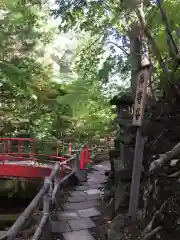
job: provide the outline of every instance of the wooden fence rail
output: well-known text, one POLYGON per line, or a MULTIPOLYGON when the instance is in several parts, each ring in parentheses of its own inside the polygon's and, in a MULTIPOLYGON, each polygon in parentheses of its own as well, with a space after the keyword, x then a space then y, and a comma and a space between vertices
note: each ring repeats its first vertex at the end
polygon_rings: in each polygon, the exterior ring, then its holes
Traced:
POLYGON ((79 162, 80 150, 76 150, 74 154, 65 161, 61 162, 55 164, 54 168, 50 176, 44 179, 44 184, 35 197, 24 211, 18 218, 12 226, 3 237, 0 237, 0 240, 14 240, 20 233, 27 222, 32 218, 33 214, 38 207, 43 203, 43 213, 40 221, 31 240, 37 240, 41 239, 46 240, 46 239, 51 240, 51 228, 50 224, 51 224, 50 220, 51 212, 53 207, 56 203, 56 197, 62 183, 68 179, 71 175, 75 174, 78 179, 85 177, 85 171, 79 169, 79 162), (60 179, 60 169, 69 162, 73 162, 73 168, 67 168, 71 170, 64 178, 60 179))

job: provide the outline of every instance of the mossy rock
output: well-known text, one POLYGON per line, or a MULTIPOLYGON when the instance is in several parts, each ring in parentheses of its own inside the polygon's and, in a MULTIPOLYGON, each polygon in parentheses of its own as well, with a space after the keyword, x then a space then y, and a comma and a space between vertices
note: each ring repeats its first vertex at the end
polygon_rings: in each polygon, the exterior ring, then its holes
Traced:
POLYGON ((37 193, 41 185, 41 182, 39 181, 30 181, 19 179, 2 179, 4 180, 0 180, 0 197, 17 197, 23 199, 33 198, 37 193))
POLYGON ((115 149, 116 149, 120 150, 121 136, 120 135, 115 138, 117 139, 114 139, 114 143, 115 149))

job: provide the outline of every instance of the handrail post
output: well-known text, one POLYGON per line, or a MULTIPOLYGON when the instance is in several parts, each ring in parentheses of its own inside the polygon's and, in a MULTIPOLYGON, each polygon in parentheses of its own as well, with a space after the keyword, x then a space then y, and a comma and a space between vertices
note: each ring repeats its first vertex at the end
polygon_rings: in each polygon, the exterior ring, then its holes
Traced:
POLYGON ((53 185, 52 178, 51 180, 48 176, 47 178, 45 178, 44 182, 50 185, 48 192, 47 192, 43 198, 43 217, 47 217, 46 227, 45 228, 43 234, 43 239, 51 239, 51 230, 50 213, 50 209, 52 202, 52 193, 53 185))
POLYGON ((79 181, 86 181, 87 179, 87 171, 85 170, 80 170, 80 153, 79 150, 76 154, 75 165, 75 174, 79 181))
MULTIPOLYGON (((58 208, 57 197, 58 190, 60 186, 60 171, 58 171, 55 177, 54 182, 54 187, 52 193, 52 203, 55 208, 58 208)), ((61 167, 60 168, 61 170, 61 167)))

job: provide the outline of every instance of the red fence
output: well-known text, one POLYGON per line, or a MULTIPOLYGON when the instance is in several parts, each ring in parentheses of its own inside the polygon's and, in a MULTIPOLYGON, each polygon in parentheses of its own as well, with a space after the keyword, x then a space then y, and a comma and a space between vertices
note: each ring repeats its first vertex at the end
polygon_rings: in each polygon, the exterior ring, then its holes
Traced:
MULTIPOLYGON (((56 147, 54 154, 49 155, 36 153, 36 140, 29 138, 0 138, 0 177, 18 177, 43 178, 51 173, 52 169, 49 165, 46 166, 45 162, 41 164, 38 160, 39 156, 45 160, 52 160, 47 164, 53 164, 57 161, 65 161, 64 163, 65 165, 68 156, 64 157, 61 153, 61 157, 59 154, 58 147, 56 147)), ((81 170, 85 169, 90 162, 89 148, 86 146, 81 149, 80 153, 79 166, 81 170)), ((72 154, 72 145, 70 141, 68 144, 68 155, 71 156, 72 154)), ((64 153, 64 142, 62 142, 62 153, 64 153)))
MULTIPOLYGON (((28 138, 0 138, 0 161, 4 161, 3 162, 7 160, 9 161, 13 160, 17 161, 18 160, 38 160, 36 159, 39 155, 39 157, 44 157, 44 159, 52 159, 56 161, 65 159, 64 158, 64 157, 59 155, 58 147, 56 147, 56 152, 55 150, 54 154, 49 155, 45 154, 37 154, 36 151, 36 143, 34 139, 28 138), (27 149, 29 150, 27 153, 27 149)), ((68 155, 71 155, 72 153, 72 145, 70 141, 68 144, 68 155)), ((64 152, 64 144, 62 141, 62 152, 64 152)))

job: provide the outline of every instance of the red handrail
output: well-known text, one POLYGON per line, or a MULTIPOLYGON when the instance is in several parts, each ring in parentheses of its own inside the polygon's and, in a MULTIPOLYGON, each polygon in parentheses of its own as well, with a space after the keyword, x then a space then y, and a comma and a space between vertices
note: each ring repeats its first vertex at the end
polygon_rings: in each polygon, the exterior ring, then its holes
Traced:
MULTIPOLYGON (((12 138, 8 137, 6 138, 0 138, 0 143, 4 144, 3 145, 3 150, 4 151, 0 152, 0 161, 10 160, 37 160, 38 157, 42 157, 50 159, 54 159, 57 161, 61 161, 65 159, 64 156, 59 156, 59 151, 57 146, 56 151, 55 153, 50 155, 46 154, 37 154, 35 151, 35 144, 34 144, 36 140, 31 138, 22 138, 16 137, 18 138, 12 138), (30 150, 29 152, 23 152, 23 143, 26 142, 31 143, 30 150), (12 142, 17 142, 17 146, 18 148, 16 152, 11 151, 12 142)), ((64 142, 63 140, 62 148, 63 150, 64 148, 64 142)))

